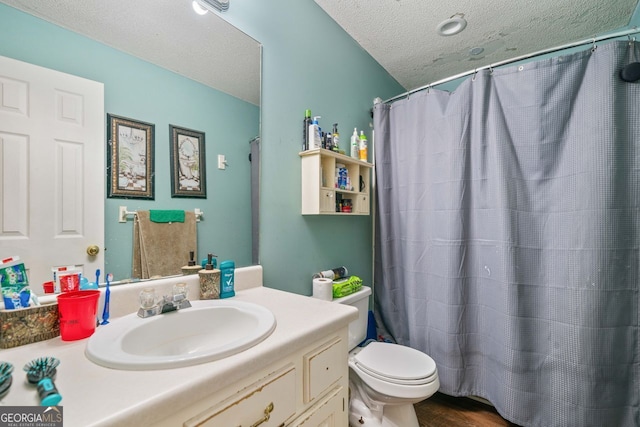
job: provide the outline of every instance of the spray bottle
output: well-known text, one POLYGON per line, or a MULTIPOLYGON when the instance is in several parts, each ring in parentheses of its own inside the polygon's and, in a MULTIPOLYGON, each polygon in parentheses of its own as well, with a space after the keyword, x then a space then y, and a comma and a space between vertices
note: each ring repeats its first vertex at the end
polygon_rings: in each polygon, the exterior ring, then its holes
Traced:
POLYGON ((364 131, 361 131, 360 138, 359 136, 360 141, 359 150, 359 157, 361 161, 365 161, 366 162, 368 158, 368 153, 367 149, 368 143, 366 136, 364 135, 364 131))
POLYGON ((333 151, 339 151, 339 135, 337 127, 338 125, 339 124, 335 123, 333 125, 333 130, 332 141, 333 145, 332 147, 333 151))
POLYGON ((320 132, 320 129, 318 125, 318 120, 322 116, 314 116, 309 128, 308 137, 309 135, 309 149, 316 149, 322 147, 322 140, 320 132))
POLYGON ((350 156, 353 158, 359 159, 359 137, 357 132, 357 128, 354 128, 354 131, 351 137, 350 144, 350 156))

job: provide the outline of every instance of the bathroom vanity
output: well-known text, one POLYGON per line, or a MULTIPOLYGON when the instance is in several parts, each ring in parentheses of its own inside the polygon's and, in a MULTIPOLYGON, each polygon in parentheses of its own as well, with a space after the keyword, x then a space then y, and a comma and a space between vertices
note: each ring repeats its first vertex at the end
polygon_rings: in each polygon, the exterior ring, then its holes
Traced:
MULTIPOLYGON (((277 327, 265 340, 242 352, 219 360, 180 368, 151 370, 123 370, 106 368, 89 361, 85 355, 86 339, 67 343, 58 338, 0 351, 0 360, 14 364, 13 385, 0 404, 10 406, 37 405, 37 391, 24 381, 23 365, 34 357, 53 356, 61 360, 55 383, 63 398, 62 403, 65 426, 244 426, 347 426, 348 406, 348 373, 347 358, 348 324, 358 316, 355 308, 263 287, 260 266, 236 269, 236 299, 266 307, 275 315, 277 327)), ((137 294, 147 285, 141 283, 111 288, 111 319, 137 311, 137 294)), ((190 299, 198 299, 198 276, 186 276, 154 281, 157 293, 169 292, 174 282, 188 281, 190 299)), ((224 323, 212 327, 225 328, 224 323)))

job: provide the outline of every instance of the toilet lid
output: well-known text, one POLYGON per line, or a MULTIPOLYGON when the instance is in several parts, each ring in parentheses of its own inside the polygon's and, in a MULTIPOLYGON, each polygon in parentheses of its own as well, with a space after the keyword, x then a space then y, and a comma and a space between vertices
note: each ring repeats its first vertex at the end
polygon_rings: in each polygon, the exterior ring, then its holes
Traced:
POLYGON ((412 348, 396 344, 377 342, 372 342, 355 355, 354 360, 358 367, 364 371, 376 377, 393 380, 400 383, 426 383, 436 372, 436 365, 432 358, 424 353, 412 348))

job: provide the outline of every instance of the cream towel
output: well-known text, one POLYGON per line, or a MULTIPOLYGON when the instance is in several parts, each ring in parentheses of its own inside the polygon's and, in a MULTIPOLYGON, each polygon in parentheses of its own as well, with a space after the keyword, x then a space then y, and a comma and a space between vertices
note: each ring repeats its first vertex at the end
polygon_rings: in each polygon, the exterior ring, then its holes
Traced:
POLYGON ((156 276, 165 276, 181 274, 181 267, 188 264, 190 250, 197 254, 196 213, 187 211, 184 222, 158 223, 150 221, 150 211, 138 211, 133 224, 133 278, 147 279, 156 276))

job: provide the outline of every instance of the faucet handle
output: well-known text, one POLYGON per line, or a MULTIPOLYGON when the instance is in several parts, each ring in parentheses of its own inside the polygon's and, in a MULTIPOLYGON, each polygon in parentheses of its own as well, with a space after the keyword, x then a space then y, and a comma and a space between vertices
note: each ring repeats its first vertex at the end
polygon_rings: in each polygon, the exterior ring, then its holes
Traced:
POLYGON ((145 288, 140 292, 139 297, 140 308, 147 310, 153 307, 156 303, 156 299, 155 290, 152 288, 145 288))

